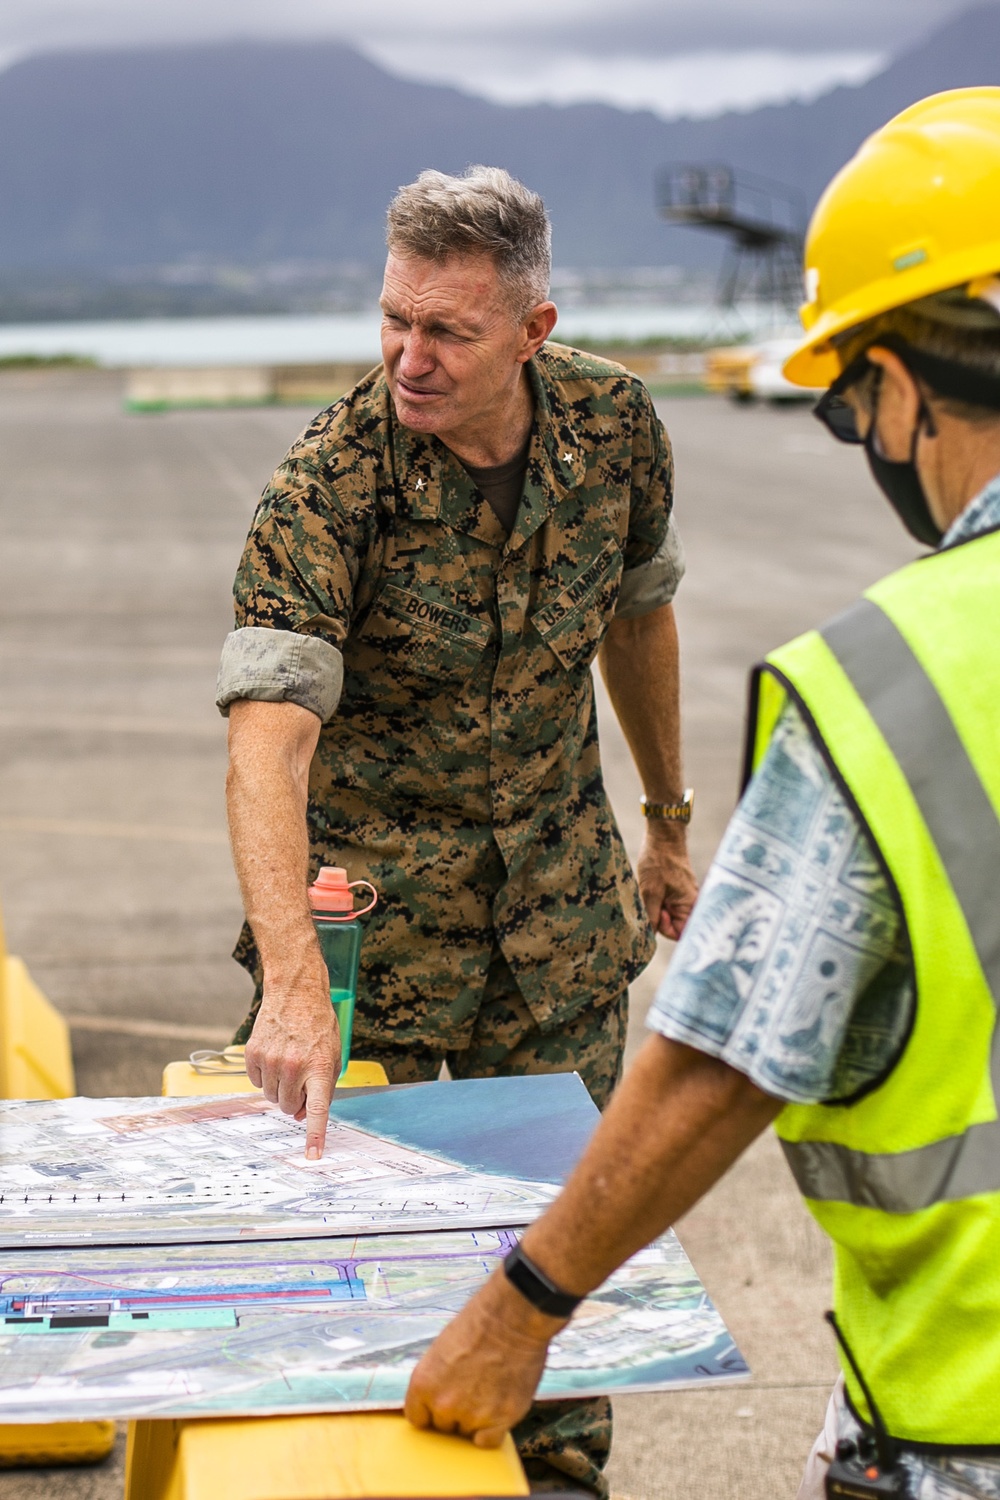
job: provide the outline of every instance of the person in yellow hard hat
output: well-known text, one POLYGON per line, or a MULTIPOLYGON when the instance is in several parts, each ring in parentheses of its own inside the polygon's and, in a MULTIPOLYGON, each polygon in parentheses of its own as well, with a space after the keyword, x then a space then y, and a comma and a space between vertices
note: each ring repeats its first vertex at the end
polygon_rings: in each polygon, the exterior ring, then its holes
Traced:
POLYGON ((836 1324, 845 1366, 800 1489, 800 1500, 826 1494, 1000 1497, 1000 741, 1000 88, 943 93, 911 107, 870 138, 832 183, 815 211, 806 246, 806 336, 785 367, 791 380, 829 386, 815 412, 836 437, 863 445, 874 475, 906 525, 932 552, 878 584, 844 614, 777 651, 754 673, 747 784, 648 1020, 652 1031, 562 1195, 425 1355, 410 1381, 409 1419, 494 1444, 528 1407, 552 1339, 583 1296, 693 1204, 772 1120, 808 1205, 834 1243, 836 1324))

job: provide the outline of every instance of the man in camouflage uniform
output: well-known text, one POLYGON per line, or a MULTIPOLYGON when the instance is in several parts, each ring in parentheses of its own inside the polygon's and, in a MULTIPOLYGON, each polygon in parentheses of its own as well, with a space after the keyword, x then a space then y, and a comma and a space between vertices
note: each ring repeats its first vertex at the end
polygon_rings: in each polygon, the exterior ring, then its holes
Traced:
MULTIPOLYGON (((671 520, 672 470, 669 446, 644 387, 620 367, 546 342, 557 317, 548 295, 549 227, 540 199, 498 169, 473 168, 462 180, 426 172, 391 204, 383 308, 383 365, 312 423, 287 456, 261 500, 236 581, 236 623, 220 667, 219 706, 230 713, 229 804, 234 853, 249 920, 236 955, 259 979, 253 1009, 242 1031, 250 1077, 285 1110, 307 1120, 307 1154, 320 1155, 340 1050, 325 971, 309 915, 305 886, 320 864, 336 864, 377 886, 381 903, 366 924, 355 1026, 359 1055, 383 1061, 392 1082, 436 1078, 445 1059, 453 1076, 578 1070, 602 1107, 621 1072, 628 984, 652 957, 655 929, 677 936, 694 900, 682 821, 651 822, 636 884, 603 789, 590 668, 597 652, 651 803, 681 810, 675 626, 670 602, 684 566, 671 520)), ((611 1424, 607 1402, 543 1405, 516 1435, 535 1473, 557 1470, 600 1492, 611 1424)))

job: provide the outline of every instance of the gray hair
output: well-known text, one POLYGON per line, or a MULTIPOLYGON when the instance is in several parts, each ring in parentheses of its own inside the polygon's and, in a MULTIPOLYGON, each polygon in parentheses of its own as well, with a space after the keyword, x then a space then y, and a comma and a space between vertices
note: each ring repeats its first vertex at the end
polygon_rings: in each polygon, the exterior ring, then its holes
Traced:
MULTIPOLYGON (((956 288, 886 312, 852 329, 836 342, 843 368, 889 333, 902 337, 913 349, 953 362, 981 375, 1000 381, 1000 313, 988 303, 968 298, 964 288, 956 288)), ((1000 411, 934 393, 941 406, 956 417, 972 422, 1000 422, 1000 411)), ((870 410, 874 382, 874 372, 858 386, 860 398, 870 410)))
POLYGON ((388 207, 386 240, 389 250, 442 262, 454 254, 485 253, 491 256, 508 297, 512 315, 519 322, 534 306, 548 298, 551 264, 551 227, 542 199, 503 169, 474 164, 460 177, 425 169, 414 182, 400 188, 388 207))

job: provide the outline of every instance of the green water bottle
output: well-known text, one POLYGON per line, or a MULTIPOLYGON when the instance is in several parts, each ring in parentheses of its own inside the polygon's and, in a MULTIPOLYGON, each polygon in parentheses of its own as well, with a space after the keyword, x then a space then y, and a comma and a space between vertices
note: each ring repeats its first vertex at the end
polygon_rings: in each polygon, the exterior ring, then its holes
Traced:
POLYGON ((367 881, 348 882, 346 870, 338 867, 322 867, 309 891, 310 906, 322 953, 328 969, 331 1002, 338 1020, 341 1042, 341 1071, 338 1082, 344 1077, 349 1061, 357 986, 362 930, 358 917, 366 914, 374 908, 378 898, 374 887, 367 881), (355 912, 353 890, 360 886, 368 888, 372 898, 367 906, 355 912))

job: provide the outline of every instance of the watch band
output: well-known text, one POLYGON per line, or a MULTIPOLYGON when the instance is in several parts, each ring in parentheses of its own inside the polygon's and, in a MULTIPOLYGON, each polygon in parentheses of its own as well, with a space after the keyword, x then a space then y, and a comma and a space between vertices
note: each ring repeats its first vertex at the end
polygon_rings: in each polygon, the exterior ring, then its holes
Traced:
POLYGON ((689 824, 693 808, 694 794, 693 789, 687 788, 680 803, 660 803, 651 801, 644 796, 640 798, 643 815, 647 818, 689 824))
POLYGON ((567 1319, 583 1299, 564 1291, 527 1257, 518 1243, 508 1254, 502 1264, 506 1277, 521 1295, 540 1311, 550 1316, 567 1319))

